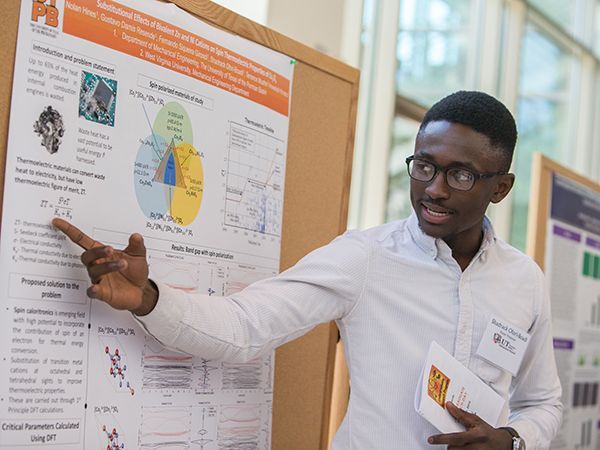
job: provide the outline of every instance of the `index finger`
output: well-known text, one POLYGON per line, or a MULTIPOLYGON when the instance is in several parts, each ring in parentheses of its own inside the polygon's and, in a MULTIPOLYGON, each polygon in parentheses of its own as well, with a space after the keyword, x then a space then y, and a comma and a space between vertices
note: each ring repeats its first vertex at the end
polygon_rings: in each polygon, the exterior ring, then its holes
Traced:
POLYGON ((476 424, 481 420, 478 416, 460 408, 451 402, 446 402, 446 409, 454 418, 456 420, 463 425, 468 428, 472 427, 476 424))
POLYGON ((101 244, 90 237, 84 233, 79 229, 65 220, 58 218, 53 218, 52 223, 56 228, 62 232, 73 242, 81 247, 85 250, 88 250, 95 247, 101 246, 101 244))
POLYGON ((467 432, 457 432, 453 433, 449 433, 430 436, 428 439, 428 443, 432 445, 450 445, 459 446, 464 445, 469 442, 468 436, 467 432))

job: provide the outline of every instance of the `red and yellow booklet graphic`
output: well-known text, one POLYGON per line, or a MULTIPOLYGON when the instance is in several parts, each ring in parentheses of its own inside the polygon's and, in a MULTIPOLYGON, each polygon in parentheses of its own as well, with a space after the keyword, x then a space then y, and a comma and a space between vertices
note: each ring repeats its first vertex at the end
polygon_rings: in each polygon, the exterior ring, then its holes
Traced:
POLYGON ((443 408, 445 408, 446 397, 449 384, 451 380, 441 371, 433 364, 430 369, 428 383, 428 388, 427 392, 430 397, 443 408))
POLYGON ((415 396, 415 410, 433 425, 442 433, 446 433, 464 431, 464 427, 456 421, 447 411, 445 405, 449 401, 462 409, 478 415, 489 424, 495 427, 499 426, 506 418, 505 400, 491 388, 438 344, 434 341, 430 346, 426 360, 422 370, 415 396))

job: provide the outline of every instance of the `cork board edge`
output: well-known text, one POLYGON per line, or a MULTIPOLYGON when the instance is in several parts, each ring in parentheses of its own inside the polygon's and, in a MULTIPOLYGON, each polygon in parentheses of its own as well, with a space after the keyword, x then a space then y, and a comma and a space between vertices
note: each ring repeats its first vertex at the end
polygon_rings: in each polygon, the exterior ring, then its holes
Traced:
POLYGON ((359 76, 358 70, 332 57, 323 54, 274 30, 270 29, 251 20, 236 14, 236 13, 208 0, 168 0, 172 3, 200 19, 220 28, 287 55, 306 64, 317 67, 321 70, 351 83, 357 83, 359 76))
MULTIPOLYGON (((225 30, 291 56, 300 62, 311 66, 344 82, 352 85, 351 108, 346 119, 348 123, 347 140, 345 144, 343 197, 338 218, 338 230, 332 231, 334 235, 342 232, 346 229, 353 150, 357 109, 359 71, 355 69, 292 40, 278 33, 244 18, 209 1, 201 0, 172 0, 171 2, 178 5, 198 18, 225 30)), ((12 0, 4 6, 1 34, 4 42, 0 55, 7 62, 11 70, 4 71, 0 83, 0 153, 0 182, 4 187, 9 122, 13 77, 12 68, 16 52, 17 33, 21 4, 20 0, 12 0)), ((321 448, 327 448, 335 352, 338 333, 335 324, 329 323, 327 349, 329 363, 324 378, 324 401, 322 406, 323 420, 320 429, 321 448)), ((0 213, 2 209, 3 189, 0 189, 0 213)))
POLYGON ((0 86, 0 218, 2 213, 3 208, 4 186, 5 178, 8 137, 8 132, 14 72, 13 63, 15 59, 17 36, 20 8, 20 1, 16 0, 4 5, 2 17, 0 24, 1 27, 0 34, 3 44, 0 48, 0 60, 5 61, 11 69, 2 71, 0 86))
POLYGON ((599 193, 600 193, 600 184, 595 182, 584 176, 562 165, 537 151, 533 156, 532 173, 532 187, 530 195, 530 206, 528 216, 527 249, 527 254, 544 270, 546 238, 548 232, 547 227, 547 223, 550 213, 550 206, 552 182, 552 176, 555 174, 568 178, 599 193))

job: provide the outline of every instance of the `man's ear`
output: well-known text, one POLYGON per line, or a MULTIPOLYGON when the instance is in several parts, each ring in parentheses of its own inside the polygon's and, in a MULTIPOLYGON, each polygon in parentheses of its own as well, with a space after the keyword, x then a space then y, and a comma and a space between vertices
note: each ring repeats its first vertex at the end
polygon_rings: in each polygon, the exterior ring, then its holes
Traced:
POLYGON ((515 178, 514 174, 511 173, 507 174, 498 176, 499 180, 495 187, 495 189, 490 201, 493 203, 498 203, 505 198, 513 187, 515 178))

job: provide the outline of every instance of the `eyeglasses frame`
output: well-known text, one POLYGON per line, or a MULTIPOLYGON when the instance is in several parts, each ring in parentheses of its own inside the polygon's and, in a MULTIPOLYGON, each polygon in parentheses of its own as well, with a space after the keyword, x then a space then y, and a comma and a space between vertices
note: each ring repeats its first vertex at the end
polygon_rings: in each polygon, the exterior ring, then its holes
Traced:
POLYGON ((418 182, 428 183, 435 179, 435 178, 440 171, 444 174, 444 179, 447 185, 452 189, 461 192, 467 192, 472 190, 478 180, 490 178, 497 176, 505 175, 509 172, 503 171, 488 173, 482 173, 476 172, 470 169, 458 166, 441 167, 431 161, 411 155, 412 156, 407 157, 405 161, 407 165, 407 171, 410 178, 418 182), (470 173, 474 176, 473 185, 468 189, 463 190, 452 186, 448 183, 447 172, 452 169, 458 169, 466 171, 470 173), (431 178, 426 181, 413 177, 410 171, 410 163, 416 160, 422 161, 433 166, 435 170, 431 178))

